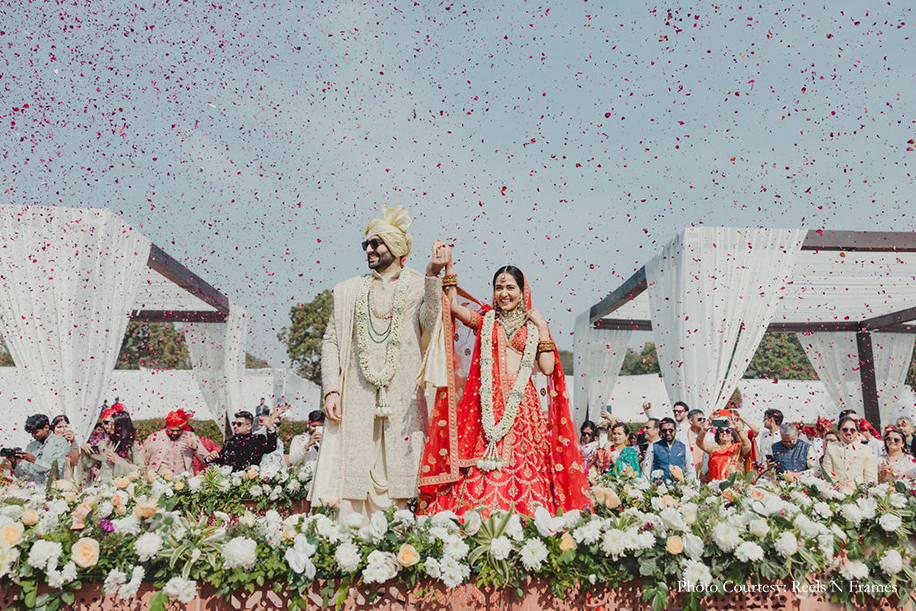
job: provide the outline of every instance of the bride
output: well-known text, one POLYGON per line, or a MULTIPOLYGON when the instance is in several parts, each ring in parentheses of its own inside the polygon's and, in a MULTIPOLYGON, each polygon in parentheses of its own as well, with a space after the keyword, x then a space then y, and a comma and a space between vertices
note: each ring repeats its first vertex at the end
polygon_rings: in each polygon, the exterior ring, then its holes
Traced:
POLYGON ((512 265, 499 268, 493 278, 493 307, 483 306, 478 310, 461 304, 450 253, 443 285, 443 335, 450 374, 448 387, 437 390, 419 481, 421 492, 420 513, 432 514, 449 509, 459 515, 472 507, 486 515, 495 510, 511 510, 531 516, 538 504, 550 511, 578 509, 591 505, 587 482, 558 353, 543 315, 531 306, 530 287, 521 271, 512 265), (452 317, 477 333, 468 376, 460 400, 456 400, 458 381, 452 317), (539 371, 548 377, 549 422, 531 377, 539 371))

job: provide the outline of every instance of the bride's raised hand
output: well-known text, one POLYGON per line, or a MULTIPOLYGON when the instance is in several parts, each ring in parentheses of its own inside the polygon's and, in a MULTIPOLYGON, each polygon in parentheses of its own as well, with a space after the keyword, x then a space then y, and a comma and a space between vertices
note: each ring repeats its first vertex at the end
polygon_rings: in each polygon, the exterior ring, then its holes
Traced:
POLYGON ((538 309, 534 308, 526 311, 526 319, 531 321, 537 326, 539 330, 544 331, 548 330, 548 325, 546 320, 538 309))
POLYGON ((447 265, 451 263, 451 252, 449 247, 441 240, 437 240, 432 247, 431 257, 427 269, 427 276, 436 276, 447 265))

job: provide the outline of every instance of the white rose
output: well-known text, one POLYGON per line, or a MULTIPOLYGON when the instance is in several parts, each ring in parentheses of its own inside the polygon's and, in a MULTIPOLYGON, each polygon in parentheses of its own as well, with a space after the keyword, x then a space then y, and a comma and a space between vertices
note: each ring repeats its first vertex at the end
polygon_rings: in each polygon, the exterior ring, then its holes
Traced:
POLYGON ((493 539, 491 542, 489 551, 493 558, 498 561, 504 560, 509 557, 513 549, 512 543, 508 537, 502 536, 493 539))
POLYGON ((475 511, 467 511, 463 516, 464 527, 463 527, 465 535, 471 536, 476 535, 480 530, 482 523, 481 517, 479 513, 475 511))
POLYGON ((241 568, 247 571, 252 570, 257 562, 257 542, 250 538, 246 537, 235 537, 223 545, 222 551, 222 555, 225 567, 230 569, 237 568, 241 568))
POLYGON ((899 551, 891 549, 886 551, 882 556, 879 562, 880 567, 884 573, 890 576, 895 575, 901 571, 903 567, 903 562, 902 557, 899 551))
POLYGON ((881 528, 888 532, 894 532, 901 528, 902 524, 902 520, 898 515, 890 513, 882 515, 878 522, 881 528))
POLYGON ((340 569, 345 572, 351 573, 357 570, 361 561, 361 557, 358 549, 353 543, 345 542, 339 545, 335 553, 335 559, 340 569))
POLYGON ((762 538, 766 536, 769 532, 769 527, 767 521, 762 519, 752 519, 748 525, 748 529, 750 533, 757 537, 762 538))
POLYGON ((684 550, 689 557, 694 560, 699 560, 702 556, 704 549, 704 544, 701 538, 691 533, 686 533, 684 536, 684 550))
POLYGON ((163 589, 164 594, 171 599, 176 599, 183 604, 187 604, 193 601, 197 596, 197 585, 195 581, 182 579, 181 577, 174 577, 168 581, 163 589))
POLYGON ((793 533, 785 530, 776 540, 774 546, 777 553, 786 558, 790 557, 796 553, 798 549, 798 544, 797 539, 793 533))
POLYGON ((155 533, 149 532, 143 534, 135 540, 134 549, 137 554, 138 558, 142 563, 150 560, 158 554, 162 547, 162 537, 155 533))
POLYGON ((742 562, 758 562, 762 560, 764 556, 764 551, 758 544, 749 541, 745 541, 738 546, 735 551, 735 556, 742 562))

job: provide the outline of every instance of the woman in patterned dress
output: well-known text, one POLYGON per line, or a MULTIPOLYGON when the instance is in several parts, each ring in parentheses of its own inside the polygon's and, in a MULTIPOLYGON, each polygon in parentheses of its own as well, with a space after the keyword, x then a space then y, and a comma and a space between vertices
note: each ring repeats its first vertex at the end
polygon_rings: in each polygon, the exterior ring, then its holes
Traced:
POLYGON ((455 385, 438 390, 420 474, 421 502, 419 512, 430 514, 449 509, 460 515, 471 507, 487 515, 495 510, 510 510, 530 516, 539 504, 551 512, 589 507, 590 497, 576 429, 570 410, 562 368, 545 318, 530 304, 530 289, 521 271, 511 265, 498 269, 493 280, 493 308, 484 306, 478 311, 459 303, 457 285, 449 260, 444 281, 443 322, 448 345, 454 336, 450 324, 453 317, 477 333, 469 374, 459 401, 454 401, 455 385), (539 372, 548 377, 547 400, 550 406, 546 417, 531 377, 539 372))

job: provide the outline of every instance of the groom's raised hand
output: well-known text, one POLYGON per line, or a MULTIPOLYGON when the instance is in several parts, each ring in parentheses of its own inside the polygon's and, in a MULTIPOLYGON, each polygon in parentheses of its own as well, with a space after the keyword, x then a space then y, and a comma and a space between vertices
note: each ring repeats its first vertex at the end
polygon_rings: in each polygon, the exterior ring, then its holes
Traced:
POLYGON ((450 260, 451 254, 449 247, 440 240, 438 240, 433 244, 431 257, 427 267, 426 276, 437 276, 450 260))

